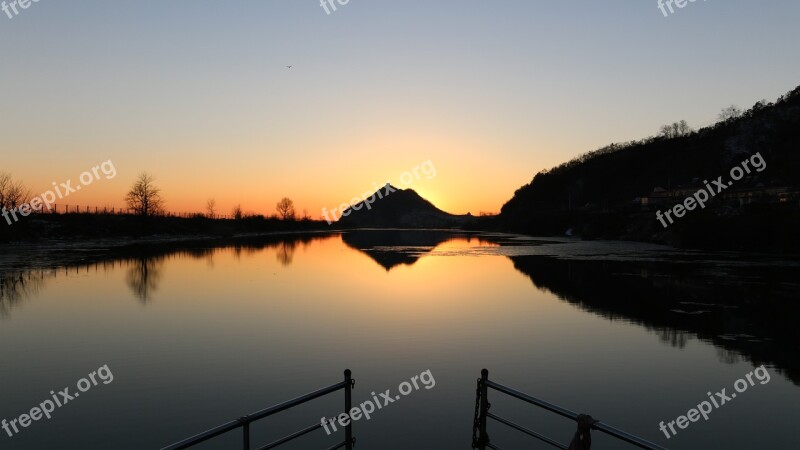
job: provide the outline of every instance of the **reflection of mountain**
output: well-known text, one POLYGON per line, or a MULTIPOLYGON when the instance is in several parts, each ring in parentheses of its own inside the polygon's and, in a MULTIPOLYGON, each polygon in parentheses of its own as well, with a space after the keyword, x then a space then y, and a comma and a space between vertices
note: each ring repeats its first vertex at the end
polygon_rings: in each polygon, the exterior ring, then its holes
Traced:
POLYGON ((449 240, 465 236, 448 231, 408 230, 358 230, 344 233, 342 237, 343 242, 350 247, 366 254, 376 262, 388 271, 394 267, 402 264, 412 265, 424 254, 433 250, 436 246, 449 240))
POLYGON ((797 301, 798 268, 790 268, 749 266, 741 268, 713 266, 708 264, 690 264, 573 260, 568 261, 536 256, 510 257, 516 268, 529 277, 538 288, 547 289, 570 303, 613 320, 627 320, 655 331, 664 342, 681 348, 692 335, 716 346, 723 361, 732 362, 742 355, 755 364, 770 364, 800 385, 800 332, 795 322, 800 312, 800 305, 797 301))

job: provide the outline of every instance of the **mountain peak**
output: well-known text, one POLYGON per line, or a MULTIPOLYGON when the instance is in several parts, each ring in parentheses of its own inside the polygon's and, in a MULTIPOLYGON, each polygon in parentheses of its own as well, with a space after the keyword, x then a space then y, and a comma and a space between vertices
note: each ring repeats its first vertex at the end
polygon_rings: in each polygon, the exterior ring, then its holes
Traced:
POLYGON ((388 183, 361 202, 355 204, 344 211, 341 218, 337 223, 342 226, 349 227, 373 227, 377 228, 396 227, 413 228, 436 227, 451 227, 463 225, 465 218, 447 213, 439 209, 412 189, 400 189, 388 183))

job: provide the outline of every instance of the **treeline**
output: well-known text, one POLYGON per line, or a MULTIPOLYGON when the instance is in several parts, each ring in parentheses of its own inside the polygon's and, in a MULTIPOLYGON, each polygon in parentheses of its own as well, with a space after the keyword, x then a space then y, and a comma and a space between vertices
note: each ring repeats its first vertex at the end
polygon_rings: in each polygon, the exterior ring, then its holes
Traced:
MULTIPOLYGON (((727 177, 730 168, 759 151, 767 163, 767 169, 757 175, 756 183, 766 186, 800 186, 800 86, 772 103, 761 101, 743 113, 735 107, 724 108, 718 123, 695 131, 676 121, 677 126, 663 126, 660 134, 640 140, 610 145, 583 155, 551 169, 538 172, 530 183, 520 188, 502 208, 498 223, 506 230, 536 234, 562 234, 570 228, 578 228, 589 221, 588 214, 619 214, 615 223, 605 222, 601 237, 625 237, 627 228, 634 224, 623 213, 630 212, 636 198, 646 196, 658 187, 668 190, 699 180, 712 180, 721 175, 727 177)), ((657 228, 646 232, 658 233, 657 228)))
MULTIPOLYGON (((677 139, 695 136, 706 136, 710 133, 723 129, 733 131, 730 127, 745 128, 753 128, 746 125, 766 125, 763 119, 771 119, 779 118, 783 121, 792 119, 791 114, 796 120, 798 112, 796 108, 800 105, 800 85, 796 89, 782 96, 775 102, 760 101, 747 111, 736 113, 738 109, 734 106, 724 108, 720 114, 721 120, 710 126, 696 131, 691 129, 684 121, 662 126, 659 135, 622 143, 614 143, 593 151, 586 152, 571 160, 551 169, 546 169, 538 173, 531 182, 517 190, 515 194, 533 185, 537 178, 562 174, 567 172, 571 169, 584 164, 602 156, 659 143, 674 141, 672 144, 683 141, 677 139), (749 123, 753 118, 761 119, 758 124, 749 123)), ((789 125, 795 122, 785 124, 789 125)))
MULTIPOLYGON (((170 216, 166 211, 165 202, 161 189, 155 182, 155 178, 147 172, 142 172, 134 182, 125 197, 125 202, 129 211, 139 216, 146 217, 170 216)), ((210 219, 229 218, 240 220, 247 218, 266 219, 276 219, 293 221, 298 219, 293 200, 285 196, 275 205, 276 213, 269 217, 251 212, 245 212, 240 204, 235 205, 232 209, 229 217, 219 214, 217 207, 216 199, 211 198, 206 201, 205 212, 198 212, 188 215, 192 218, 206 218, 210 219)), ((304 209, 301 220, 307 221, 311 219, 308 211, 304 209)))
POLYGON ((297 215, 293 201, 285 196, 275 206, 275 214, 268 216, 244 211, 240 205, 234 206, 230 215, 218 215, 215 199, 210 199, 206 204, 206 212, 189 214, 175 214, 167 211, 165 199, 153 176, 143 171, 135 180, 124 198, 127 208, 110 214, 105 208, 97 208, 94 213, 88 208, 79 212, 66 211, 62 206, 60 213, 42 207, 38 208, 32 207, 34 197, 21 181, 15 180, 8 173, 0 173, 0 214, 5 214, 0 224, 0 243, 57 240, 87 240, 109 238, 145 238, 151 236, 197 236, 221 238, 244 234, 253 234, 292 231, 313 231, 330 229, 324 222, 312 220, 305 209, 302 216, 297 215), (26 214, 10 215, 10 211, 18 212, 21 208, 25 208, 26 214))
POLYGON ((197 215, 192 217, 156 216, 145 218, 135 215, 83 214, 44 214, 32 215, 11 225, 0 223, 0 243, 64 241, 89 241, 105 239, 137 239, 157 237, 161 239, 177 238, 182 239, 193 237, 204 238, 231 238, 235 236, 282 232, 313 231, 328 231, 332 228, 323 221, 307 220, 285 220, 260 216, 245 216, 240 219, 211 219, 203 215, 197 215))

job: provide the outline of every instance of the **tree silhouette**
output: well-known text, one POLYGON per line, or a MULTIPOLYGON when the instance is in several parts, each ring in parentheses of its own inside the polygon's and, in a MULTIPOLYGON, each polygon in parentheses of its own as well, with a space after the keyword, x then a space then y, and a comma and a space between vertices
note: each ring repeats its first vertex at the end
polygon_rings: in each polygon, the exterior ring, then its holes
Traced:
POLYGON ((722 109, 718 117, 720 121, 724 122, 738 118, 743 114, 742 110, 735 105, 730 106, 722 109))
POLYGON ((293 201, 286 196, 277 203, 276 208, 280 217, 284 220, 289 220, 294 219, 295 215, 295 210, 293 201))
POLYGON ((240 220, 243 218, 243 214, 242 209, 240 204, 239 204, 234 207, 232 211, 232 215, 235 220, 240 220))
POLYGON ((688 126, 688 123, 684 120, 679 121, 672 124, 662 126, 660 130, 660 135, 669 139, 688 135, 693 132, 692 128, 688 126))
POLYGON ((10 173, 4 172, 0 172, 0 208, 4 207, 8 209, 14 209, 29 201, 31 197, 30 191, 21 182, 13 180, 10 173))
POLYGON ((215 199, 212 198, 207 201, 206 208, 207 213, 209 218, 214 218, 216 211, 216 203, 215 199))
POLYGON ((125 199, 129 209, 133 210, 136 214, 145 217, 156 215, 162 213, 164 202, 160 194, 160 188, 156 187, 154 183, 154 179, 150 174, 143 172, 138 177, 125 199))

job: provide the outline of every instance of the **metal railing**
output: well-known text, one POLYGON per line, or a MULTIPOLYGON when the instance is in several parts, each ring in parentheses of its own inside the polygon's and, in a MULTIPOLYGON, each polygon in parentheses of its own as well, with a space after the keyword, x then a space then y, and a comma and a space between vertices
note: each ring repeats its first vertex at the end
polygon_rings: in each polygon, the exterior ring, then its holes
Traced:
MULTIPOLYGON (((243 428, 243 450, 251 450, 250 437, 250 424, 256 421, 273 415, 318 398, 343 389, 345 393, 345 412, 349 412, 352 407, 351 395, 355 382, 349 369, 344 371, 344 381, 337 383, 320 389, 288 401, 273 406, 211 429, 197 435, 163 448, 162 450, 179 450, 189 448, 239 428, 243 428)), ((256 449, 257 450, 265 450, 272 449, 312 432, 321 428, 323 423, 319 422, 256 449)), ((352 450, 355 442, 352 433, 352 421, 345 427, 345 440, 327 449, 334 450, 342 448, 352 450)))
MULTIPOLYGON (((487 393, 490 388, 577 422, 579 415, 574 412, 489 380, 487 369, 483 369, 478 382, 475 417, 473 428, 473 448, 481 450, 491 449, 502 450, 491 442, 487 433, 487 419, 491 419, 560 449, 568 450, 568 446, 523 426, 489 412, 491 406, 488 400, 487 393)), ((643 449, 654 450, 668 450, 658 445, 598 421, 591 428, 643 449)))

